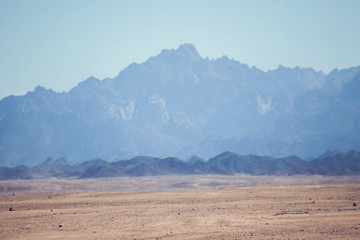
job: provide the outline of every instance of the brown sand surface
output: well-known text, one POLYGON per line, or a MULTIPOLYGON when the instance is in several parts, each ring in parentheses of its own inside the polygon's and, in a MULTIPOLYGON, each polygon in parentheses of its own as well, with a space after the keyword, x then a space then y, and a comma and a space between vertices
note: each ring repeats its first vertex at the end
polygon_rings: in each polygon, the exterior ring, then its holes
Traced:
POLYGON ((360 183, 343 182, 315 177, 305 177, 302 183, 299 177, 280 178, 272 177, 255 178, 248 177, 248 182, 240 176, 236 185, 236 178, 213 176, 196 177, 192 176, 170 176, 155 178, 139 178, 76 180, 0 181, 3 191, 0 195, 0 239, 360 239, 360 183), (88 191, 94 188, 107 186, 112 188, 103 190, 112 190, 118 186, 123 181, 121 188, 133 186, 136 191, 125 192, 119 191, 88 191), (51 192, 45 191, 57 182, 58 186, 51 192), (256 184, 243 186, 252 181, 256 184), (161 187, 154 191, 156 184, 161 187), (62 193, 63 187, 69 190, 62 193), (19 191, 8 192, 15 189, 19 191))

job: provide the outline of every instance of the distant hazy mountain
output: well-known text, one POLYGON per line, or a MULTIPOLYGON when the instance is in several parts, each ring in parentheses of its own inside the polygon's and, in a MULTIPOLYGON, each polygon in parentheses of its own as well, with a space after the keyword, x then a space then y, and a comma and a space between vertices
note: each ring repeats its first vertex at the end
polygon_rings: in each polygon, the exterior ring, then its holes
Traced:
POLYGON ((193 45, 185 44, 174 50, 164 50, 158 55, 140 64, 133 63, 123 70, 116 78, 100 80, 92 77, 80 83, 68 92, 59 93, 39 87, 23 96, 10 96, 0 100, 0 166, 37 165, 49 156, 57 159, 63 156, 76 163, 89 159, 100 158, 112 161, 130 158, 139 155, 147 155, 160 157, 173 156, 187 159, 194 155, 204 158, 208 158, 224 151, 230 151, 240 154, 270 155, 276 157, 295 155, 302 157, 310 157, 317 156, 329 149, 338 149, 342 151, 359 150, 360 142, 360 97, 359 93, 360 66, 341 70, 335 70, 327 75, 309 68, 288 68, 281 66, 276 70, 265 72, 225 57, 217 59, 202 58, 193 45))

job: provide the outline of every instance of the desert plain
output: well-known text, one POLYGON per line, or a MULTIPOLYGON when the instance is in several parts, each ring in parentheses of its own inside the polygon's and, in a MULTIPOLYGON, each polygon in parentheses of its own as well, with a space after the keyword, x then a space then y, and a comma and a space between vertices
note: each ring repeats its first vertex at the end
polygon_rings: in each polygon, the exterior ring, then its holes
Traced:
POLYGON ((163 176, 128 178, 81 179, 56 179, 5 181, 0 181, 0 239, 172 239, 360 239, 360 177, 286 176, 282 177, 237 175, 238 176, 163 176))

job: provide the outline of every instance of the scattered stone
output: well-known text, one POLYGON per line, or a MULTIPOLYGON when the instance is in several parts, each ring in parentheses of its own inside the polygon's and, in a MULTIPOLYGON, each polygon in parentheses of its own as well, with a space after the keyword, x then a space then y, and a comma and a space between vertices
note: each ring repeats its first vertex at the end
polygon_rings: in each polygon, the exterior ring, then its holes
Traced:
POLYGON ((63 225, 59 225, 59 228, 63 227, 61 226, 63 225))
POLYGON ((178 215, 181 215, 179 212, 178 215))
POLYGON ((274 216, 283 215, 287 214, 289 212, 285 211, 281 211, 283 212, 279 212, 274 215, 274 216))
POLYGON ((15 210, 11 207, 10 209, 9 207, 9 211, 13 211, 15 210))
POLYGON ((353 203, 353 207, 356 207, 358 205, 355 203, 353 203))

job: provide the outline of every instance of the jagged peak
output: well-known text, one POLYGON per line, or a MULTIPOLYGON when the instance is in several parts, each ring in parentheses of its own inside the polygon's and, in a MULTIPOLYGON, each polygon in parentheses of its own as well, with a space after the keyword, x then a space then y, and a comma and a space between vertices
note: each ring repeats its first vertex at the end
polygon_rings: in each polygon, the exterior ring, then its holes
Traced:
POLYGON ((87 86, 86 87, 92 86, 96 85, 95 86, 101 82, 101 81, 93 76, 90 77, 83 81, 79 83, 78 83, 77 87, 83 87, 87 86))
POLYGON ((34 92, 44 91, 48 90, 46 88, 40 85, 39 85, 34 88, 34 92))
POLYGON ((274 74, 279 74, 300 73, 305 73, 315 75, 321 77, 326 77, 326 73, 325 75, 320 69, 319 71, 314 69, 310 67, 304 67, 296 66, 292 68, 279 64, 278 68, 272 70, 268 70, 267 73, 274 74))
POLYGON ((91 76, 82 82, 80 83, 96 83, 101 81, 93 76, 91 76))
POLYGON ((181 54, 185 54, 189 56, 192 56, 199 57, 201 58, 199 54, 197 50, 193 44, 186 43, 181 45, 180 45, 176 51, 181 54))
MULTIPOLYGON (((191 64, 191 63, 202 59, 195 47, 191 44, 181 44, 177 49, 171 48, 173 49, 163 49, 158 55, 151 57, 143 64, 147 65, 158 64, 159 62, 163 62, 171 64, 177 64, 182 63, 191 64)), ((125 69, 129 70, 132 66, 129 66, 129 67, 125 69)), ((121 73, 120 71, 119 76, 121 73)), ((140 66, 142 65, 141 63, 140 66)))
POLYGON ((39 85, 35 87, 33 91, 29 91, 25 96, 37 96, 37 97, 45 95, 54 93, 55 92, 51 89, 48 89, 42 86, 39 85))
POLYGON ((172 50, 166 49, 162 50, 160 54, 158 56, 162 57, 173 56, 181 57, 181 58, 185 59, 190 62, 198 60, 203 58, 199 55, 199 54, 194 45, 188 43, 180 45, 176 50, 174 49, 170 49, 172 50))

